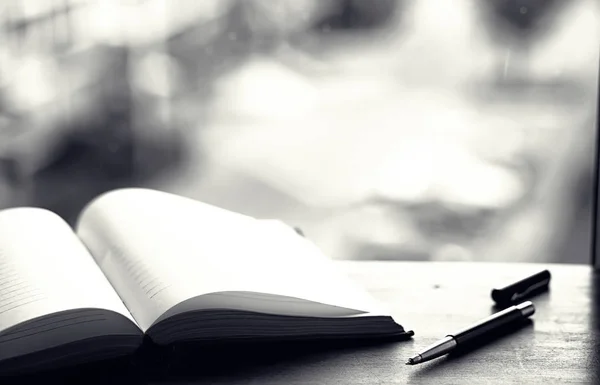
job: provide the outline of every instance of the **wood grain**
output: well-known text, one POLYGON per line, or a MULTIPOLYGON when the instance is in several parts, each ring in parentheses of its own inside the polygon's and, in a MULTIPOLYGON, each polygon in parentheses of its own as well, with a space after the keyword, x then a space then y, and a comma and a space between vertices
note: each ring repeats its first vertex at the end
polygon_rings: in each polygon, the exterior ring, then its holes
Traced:
POLYGON ((394 363, 379 368, 378 376, 381 383, 555 383, 598 383, 598 301, 594 301, 596 288, 593 272, 589 266, 479 263, 383 263, 345 264, 345 268, 351 276, 365 285, 372 294, 390 306, 396 319, 406 327, 415 329, 414 344, 398 343, 394 350, 384 355, 394 363), (531 299, 536 308, 532 324, 460 357, 447 357, 415 367, 403 367, 400 361, 415 349, 419 349, 453 331, 496 311, 490 296, 491 289, 524 277, 546 268, 552 273, 550 291, 531 299))
POLYGON ((339 262, 343 269, 377 298, 388 306, 399 323, 416 333, 413 341, 358 347, 348 347, 289 356, 276 360, 265 367, 259 364, 248 372, 207 378, 211 383, 302 384, 432 384, 506 384, 599 383, 598 334, 597 330, 598 306, 594 298, 593 272, 589 266, 573 265, 509 264, 494 263, 376 262, 339 262), (408 356, 440 338, 496 311, 490 296, 491 289, 539 271, 548 268, 552 275, 550 291, 531 299, 537 308, 532 323, 512 333, 457 356, 449 356, 417 366, 405 366, 405 361, 408 356))
POLYGON ((599 335, 598 331, 599 307, 597 279, 590 266, 534 264, 404 262, 338 262, 341 268, 389 307, 398 322, 417 333, 411 341, 325 346, 289 344, 255 347, 248 350, 225 351, 207 350, 192 355, 188 353, 174 359, 166 366, 177 367, 183 357, 192 362, 190 370, 170 370, 159 375, 134 375, 129 381, 130 372, 110 372, 103 366, 103 377, 81 373, 86 383, 233 384, 508 384, 600 383, 599 335), (490 290, 544 269, 549 269, 552 275, 550 291, 531 299, 537 307, 532 322, 506 335, 487 341, 480 346, 460 354, 445 357, 417 366, 404 365, 407 357, 436 340, 496 311, 490 296, 490 290))

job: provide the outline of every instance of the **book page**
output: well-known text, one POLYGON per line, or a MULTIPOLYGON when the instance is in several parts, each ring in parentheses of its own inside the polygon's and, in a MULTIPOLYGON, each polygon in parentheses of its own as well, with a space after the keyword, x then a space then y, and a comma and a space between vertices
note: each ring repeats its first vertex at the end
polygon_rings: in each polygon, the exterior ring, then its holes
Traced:
POLYGON ((141 328, 145 330, 170 308, 195 296, 218 292, 252 292, 299 298, 348 309, 349 315, 380 311, 371 298, 336 270, 330 260, 308 241, 300 236, 291 228, 277 221, 261 221, 178 196, 144 189, 126 189, 108 193, 91 203, 83 212, 77 227, 77 232, 122 298, 141 328))
MULTIPOLYGON (((211 253, 198 254, 198 250, 189 248, 190 243, 201 245, 206 236, 211 237, 210 228, 220 229, 216 233, 223 233, 227 227, 248 226, 255 219, 182 197, 156 191, 143 189, 123 189, 104 194, 93 201, 83 210, 76 227, 76 231, 143 331, 147 329, 161 314, 190 296, 189 286, 197 286, 190 279, 201 287, 210 275, 211 259, 205 257, 211 253), (193 264, 186 263, 190 258, 194 260, 193 264)), ((202 294, 203 290, 193 291, 202 294)))
POLYGON ((126 308, 83 244, 78 239, 68 224, 55 214, 43 209, 31 208, 17 208, 0 211, 0 331, 41 316, 74 309, 93 308, 111 310, 133 320, 126 308))

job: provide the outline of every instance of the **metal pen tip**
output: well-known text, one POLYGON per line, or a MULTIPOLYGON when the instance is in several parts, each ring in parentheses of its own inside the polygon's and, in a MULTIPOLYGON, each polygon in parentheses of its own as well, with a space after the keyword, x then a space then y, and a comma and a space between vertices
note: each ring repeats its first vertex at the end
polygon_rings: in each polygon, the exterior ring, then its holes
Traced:
POLYGON ((415 355, 414 357, 408 358, 405 364, 408 365, 414 365, 419 363, 423 360, 422 359, 421 355, 415 355))

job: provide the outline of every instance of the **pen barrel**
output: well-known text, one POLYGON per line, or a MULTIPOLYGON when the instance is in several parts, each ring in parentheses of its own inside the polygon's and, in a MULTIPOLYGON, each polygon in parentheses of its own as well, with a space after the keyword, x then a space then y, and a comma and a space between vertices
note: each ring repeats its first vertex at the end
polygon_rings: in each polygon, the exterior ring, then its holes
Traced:
POLYGON ((453 334, 451 336, 456 340, 457 344, 465 344, 498 330, 499 329, 504 326, 525 318, 519 308, 511 307, 482 320, 476 324, 472 325, 453 334))

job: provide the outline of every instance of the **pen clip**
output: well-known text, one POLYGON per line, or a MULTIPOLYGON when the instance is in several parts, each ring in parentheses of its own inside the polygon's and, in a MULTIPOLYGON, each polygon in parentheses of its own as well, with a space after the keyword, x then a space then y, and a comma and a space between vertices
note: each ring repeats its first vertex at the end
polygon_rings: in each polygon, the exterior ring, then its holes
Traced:
POLYGON ((511 296, 511 301, 513 302, 521 298, 525 297, 532 292, 546 285, 549 281, 548 279, 542 281, 530 286, 522 292, 518 293, 519 292, 515 293, 511 296))

